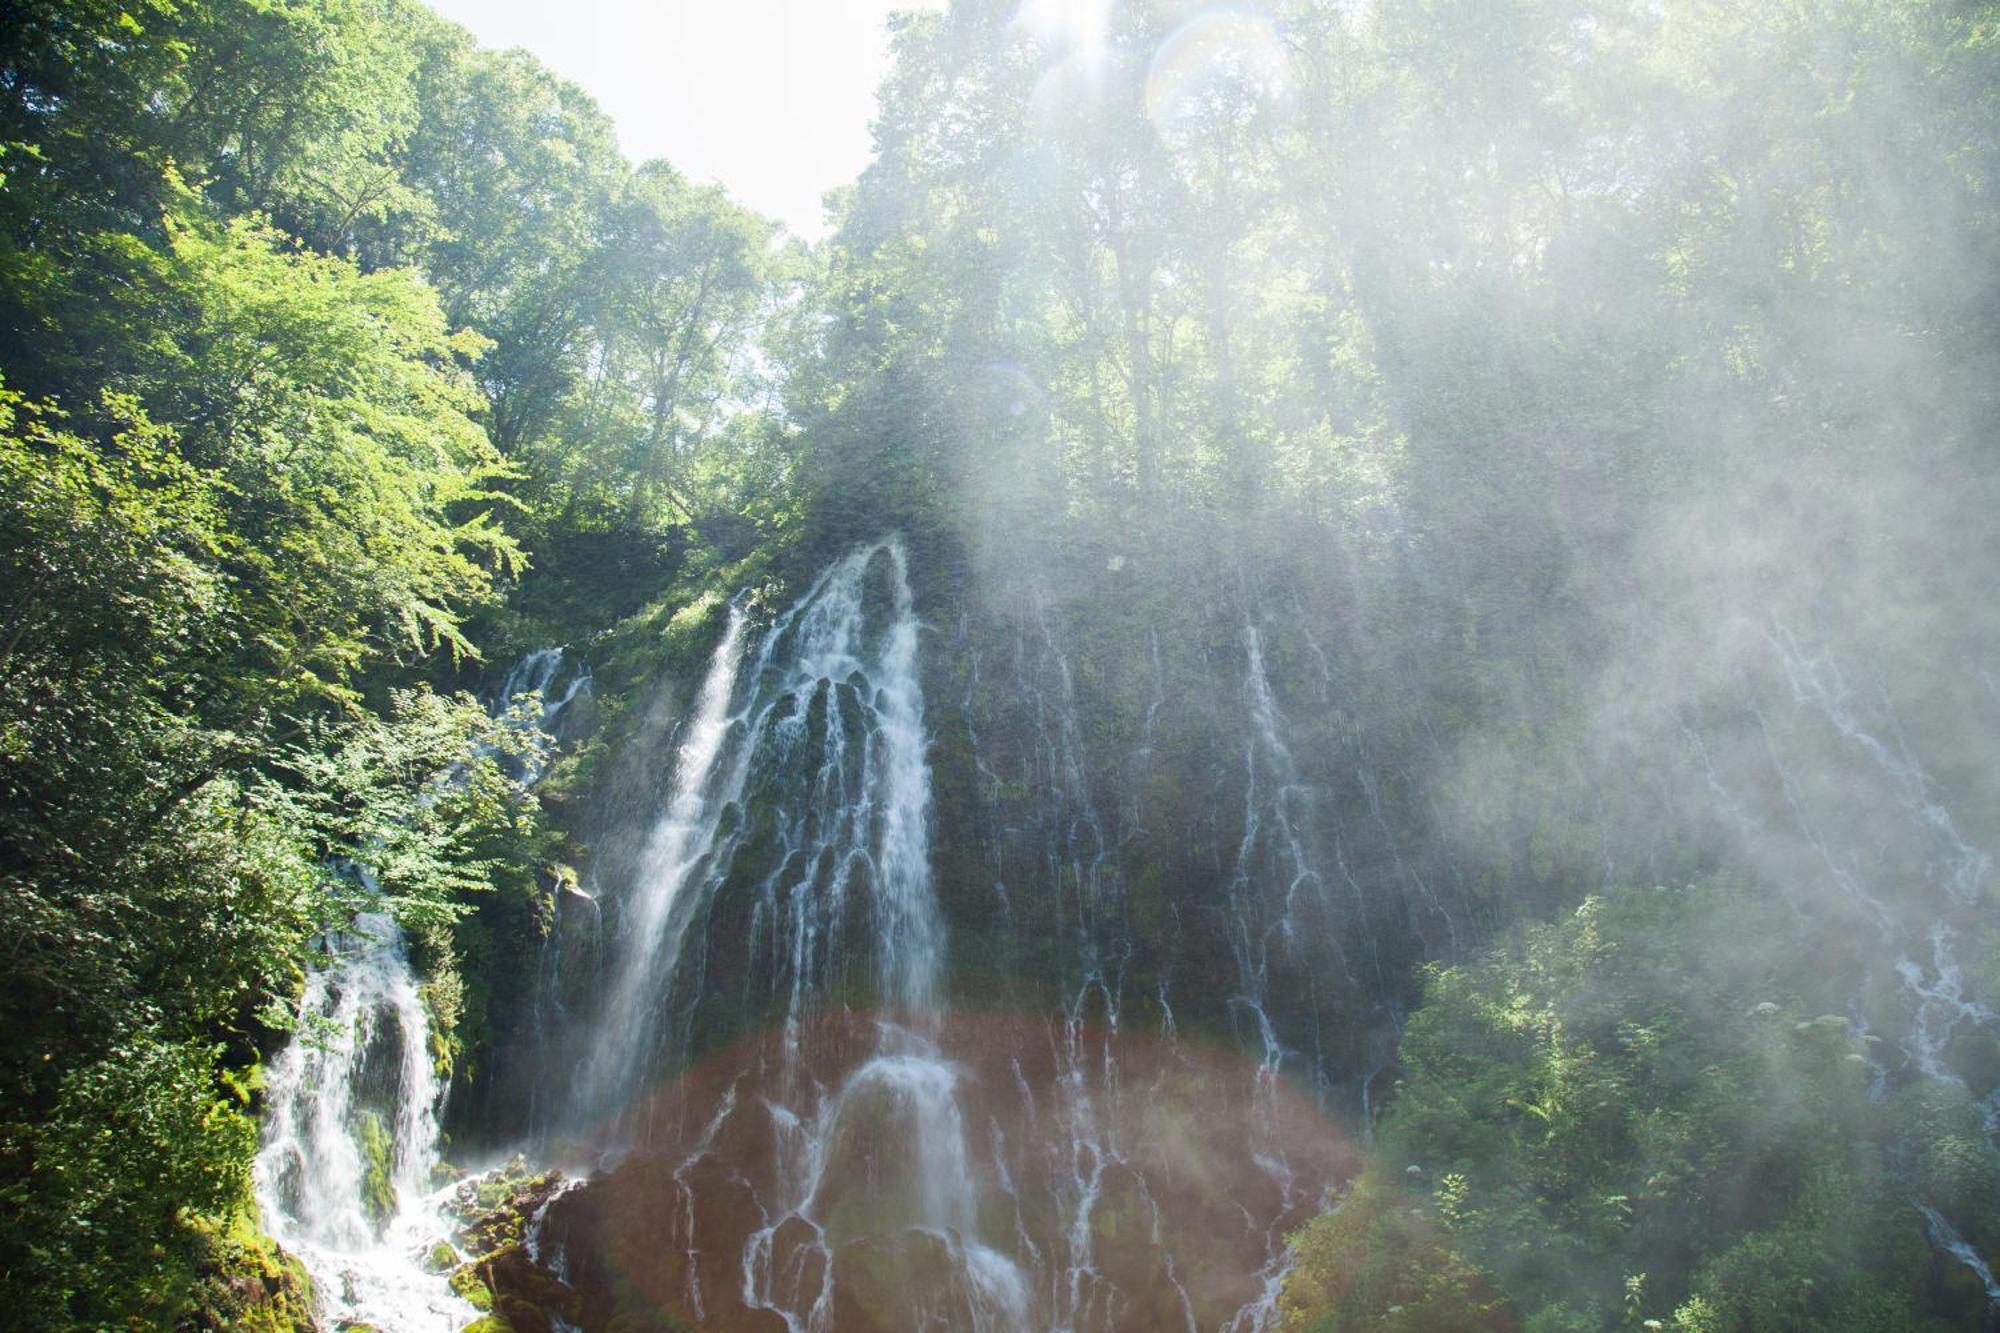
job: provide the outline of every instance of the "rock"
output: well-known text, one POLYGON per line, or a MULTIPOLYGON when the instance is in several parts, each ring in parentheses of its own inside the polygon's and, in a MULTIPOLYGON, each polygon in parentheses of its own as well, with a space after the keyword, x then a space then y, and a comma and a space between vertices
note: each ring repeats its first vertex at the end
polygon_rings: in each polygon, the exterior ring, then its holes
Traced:
POLYGON ((777 1226, 772 1239, 770 1271, 773 1275, 774 1296, 778 1303, 794 1309, 807 1308, 824 1283, 829 1258, 822 1236, 813 1225, 793 1215, 777 1226))
POLYGON ((190 1307, 176 1327, 189 1332, 230 1329, 230 1333, 309 1333, 319 1327, 313 1316, 314 1299, 311 1281, 298 1260, 257 1229, 253 1218, 245 1214, 220 1222, 203 1218, 192 1223, 201 1247, 190 1307))
POLYGON ((483 1278, 482 1264, 476 1261, 462 1266, 452 1273, 449 1280, 451 1289, 475 1308, 482 1311, 491 1311, 493 1304, 493 1295, 483 1278))
POLYGON ((490 1254, 482 1260, 482 1275, 494 1295, 493 1313, 505 1318, 518 1333, 549 1333, 557 1316, 571 1323, 578 1311, 576 1295, 567 1285, 531 1260, 523 1247, 515 1245, 490 1254))

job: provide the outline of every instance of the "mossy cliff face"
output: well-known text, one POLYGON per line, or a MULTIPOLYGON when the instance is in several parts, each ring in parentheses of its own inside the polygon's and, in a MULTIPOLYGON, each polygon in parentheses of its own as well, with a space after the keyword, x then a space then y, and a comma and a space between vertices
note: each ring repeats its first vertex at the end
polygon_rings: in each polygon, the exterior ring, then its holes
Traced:
POLYGON ((1155 1031, 1172 1024, 1256 1051, 1274 1039, 1290 1074, 1330 1099, 1359 1104, 1354 1089, 1388 1050, 1413 963, 1469 932, 1459 877, 1434 833, 1411 721, 1380 709, 1380 674, 1357 665, 1353 645, 1321 642, 1285 583, 1248 590, 1218 571, 1147 575, 1127 566, 1089 570, 1067 586, 1031 586, 969 605, 937 636, 930 668, 939 891, 951 916, 955 985, 967 1003, 1037 1012, 1085 1008, 1155 1031))
MULTIPOLYGON (((1424 957, 1447 956, 1483 930, 1484 888, 1439 826, 1440 740, 1498 711, 1476 692, 1442 714, 1418 705, 1426 679, 1458 668, 1454 655, 1383 634, 1335 562, 1240 548, 1216 542, 1039 557, 998 578, 943 538, 910 547, 929 797, 928 877, 945 930, 938 1033, 944 1063, 981 1062, 965 1139, 985 1178, 970 1243, 1013 1246, 1031 1281, 1067 1287, 1071 1264, 1115 1263, 1131 1328, 1183 1298, 1220 1319, 1262 1299, 1285 1234, 1320 1204, 1342 1170, 1298 1167, 1282 1149, 1278 1103, 1314 1107, 1326 1134, 1365 1123, 1424 957), (1202 1118, 1239 1127, 1244 1138, 1195 1185, 1169 1185, 1132 1155, 1199 1141, 1202 1118), (1166 1244, 1152 1226, 1201 1228, 1203 1189, 1253 1193, 1268 1186, 1277 1194, 1229 1220, 1241 1247, 1166 1244), (1188 1122, 1098 1120, 1132 1090, 1128 1058, 1147 1062, 1162 1106, 1202 1107, 1188 1122), (1085 1100, 1057 1124, 985 1108, 1017 1068, 1042 1071, 1026 1098, 1038 1110, 1083 1087, 1085 1100), (1032 1160, 1082 1153, 1094 1161, 1081 1178, 1020 1183, 1002 1217, 999 1184, 1032 1160), (1233 1055, 1198 1089, 1136 1043, 1233 1055)), ((610 1131, 569 1117, 572 1090, 593 1043, 630 896, 647 873, 648 838, 668 801, 683 733, 737 588, 678 593, 606 639, 596 674, 600 730, 554 773, 583 869, 550 879, 534 975, 514 978, 523 1022, 480 1115, 563 1142, 610 1131)), ((877 702, 866 679, 844 677, 801 692, 765 724, 795 737, 784 763, 759 760, 735 802, 713 811, 714 889, 689 898, 663 1007, 651 1087, 756 1049, 794 1004, 773 922, 791 893, 825 897, 836 864, 796 865, 805 776, 825 760, 831 734, 861 736, 877 702)), ((739 1108, 700 1199, 707 1235, 681 1273, 650 1272, 655 1297, 685 1302, 739 1277, 773 1132, 749 1128, 739 1108)), ((867 892, 850 891, 844 913, 806 943, 820 1011, 873 1012, 878 928, 867 892)), ((554 1211, 594 1217, 567 1252, 587 1270, 667 1193, 683 1186, 635 1162, 611 1206, 596 1182, 554 1211)), ((856 1283, 848 1302, 900 1265, 926 1266, 906 1227, 883 1234, 769 1237, 806 1267, 831 1265, 856 1283)), ((737 598, 749 618, 747 660, 817 570, 801 560, 798 572, 737 598)), ((881 566, 860 587, 860 652, 875 653, 894 599, 881 566)), ((647 1108, 649 1133, 698 1136, 712 1112, 682 1099, 667 1122, 647 1108)), ((830 1093, 868 1058, 854 1038, 812 1067, 830 1093)), ((827 1199, 810 1207, 817 1226, 860 1212, 899 1215, 886 1194, 839 1213, 827 1199)), ((1557 844, 1541 858, 1552 880, 1584 852, 1557 844)), ((872 754, 855 748, 840 782, 857 792, 872 754)), ((652 1141, 641 1157, 683 1161, 652 1141)))
MULTIPOLYGON (((1254 553, 1048 560, 1010 580, 977 577, 944 545, 912 553, 928 789, 928 884, 944 924, 939 1016, 913 1024, 927 1069, 948 1079, 963 1210, 939 1212, 894 1133, 905 1087, 868 1112, 880 927, 870 893, 850 888, 844 911, 801 942, 815 987, 806 1011, 783 980, 801 966, 773 933, 791 893, 827 897, 836 871, 868 877, 874 868, 797 864, 807 774, 823 768, 836 737, 867 734, 880 682, 845 674, 800 692, 762 724, 788 737, 785 762, 757 760, 735 801, 715 809, 693 872, 711 885, 685 902, 646 1103, 587 1124, 562 1114, 592 1041, 629 896, 647 871, 647 840, 675 782, 675 754, 725 620, 721 595, 700 595, 622 631, 615 652, 639 662, 633 634, 651 642, 660 670, 602 690, 605 728, 579 761, 573 809, 593 811, 592 840, 579 884, 556 883, 533 990, 541 1044, 519 1053, 520 1101, 556 1111, 534 1125, 560 1143, 643 1135, 627 1165, 551 1205, 547 1220, 587 1328, 637 1310, 743 1328, 826 1295, 852 1327, 891 1326, 889 1293, 901 1292, 960 1322, 1011 1281, 1036 1317, 1100 1319, 1119 1329, 1226 1320, 1272 1300, 1287 1233, 1313 1214, 1350 1168, 1344 1145, 1388 1064, 1419 959, 1449 952, 1479 931, 1479 890, 1437 828, 1434 727, 1464 723, 1415 710, 1407 643, 1371 640, 1349 589, 1254 553), (802 1134, 824 1155, 810 1199, 789 1198, 802 1134), (786 1014, 803 1014, 811 1040, 771 1036, 786 1014), (664 1228, 689 1232, 662 1254, 636 1250, 664 1228), (770 1275, 744 1305, 745 1262, 770 1275)), ((877 654, 893 600, 880 566, 860 588, 858 652, 877 654)), ((772 587, 746 598, 752 658, 794 592, 772 587)), ((836 765, 850 801, 879 757, 862 746, 836 765)))
MULTIPOLYGON (((1055 1015, 1084 1002, 1154 1029, 1171 1023, 1253 1047, 1275 1040, 1289 1072, 1331 1103, 1359 1109, 1363 1083, 1385 1064, 1418 960, 1451 956, 1491 927, 1502 890, 1530 903, 1600 852, 1599 831, 1553 808, 1552 785, 1526 770, 1498 809, 1480 791, 1455 792, 1454 738, 1505 711, 1477 688, 1442 709, 1420 701, 1427 679, 1463 672, 1464 653, 1375 633, 1376 608, 1314 561, 1203 549, 1045 559, 1006 582, 973 573, 944 541, 910 561, 924 630, 920 651, 932 802, 931 869, 948 939, 946 983, 953 1005, 1055 1015), (1471 821, 1483 821, 1517 876, 1458 855, 1471 821)), ((519 987, 538 996, 540 1030, 523 1027, 502 1082, 523 1088, 512 1110, 560 1096, 569 1057, 585 1044, 621 902, 642 875, 647 835, 667 799, 679 731, 724 617, 713 591, 620 630, 609 651, 626 659, 624 683, 598 675, 607 721, 564 800, 587 847, 579 891, 558 883, 546 896, 549 943, 519 987)), ((781 862, 777 817, 800 797, 782 769, 719 815, 724 836, 736 841, 729 883, 692 925, 683 954, 703 959, 707 981, 681 978, 682 1024, 698 1051, 728 1045, 772 1020, 773 991, 755 953, 755 884, 781 862)), ((831 682, 798 718, 810 746, 832 712, 856 708, 849 682, 831 682)), ((780 584, 753 600, 754 634, 790 599, 780 584)), ((871 928, 858 920, 845 933, 859 967, 871 928)))

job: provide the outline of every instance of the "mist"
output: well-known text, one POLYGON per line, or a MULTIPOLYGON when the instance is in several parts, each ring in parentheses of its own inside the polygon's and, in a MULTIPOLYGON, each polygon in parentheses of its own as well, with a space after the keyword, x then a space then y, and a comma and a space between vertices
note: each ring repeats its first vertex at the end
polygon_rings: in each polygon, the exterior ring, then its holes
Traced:
POLYGON ((892 16, 866 165, 805 239, 664 161, 629 162, 591 93, 404 0, 278 6, 208 0, 129 15, 31 5, 0 42, 0 375, 0 888, 21 928, 3 990, 0 1282, 45 1327, 885 1330, 1951 1329, 2000 1321, 2000 767, 2000 7, 1861 0, 1747 6, 1691 0, 969 0, 892 16))

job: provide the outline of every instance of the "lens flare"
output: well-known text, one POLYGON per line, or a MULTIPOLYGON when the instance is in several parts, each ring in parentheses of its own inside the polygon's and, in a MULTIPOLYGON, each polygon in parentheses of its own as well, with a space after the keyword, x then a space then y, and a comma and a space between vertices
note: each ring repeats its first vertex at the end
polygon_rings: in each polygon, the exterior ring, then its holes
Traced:
POLYGON ((1157 133, 1171 146, 1183 142, 1205 125, 1250 114, 1272 114, 1289 106, 1294 84, 1290 58, 1270 17, 1245 3, 1223 3, 1204 6, 1166 38, 1157 49, 1148 70, 1145 87, 1145 110, 1157 133))
POLYGON ((1071 57, 1052 64, 1039 76, 1029 98, 1026 110, 1026 123, 1038 140, 1058 138, 1074 127, 1088 123, 1091 110, 1098 105, 1103 83, 1098 66, 1071 57))

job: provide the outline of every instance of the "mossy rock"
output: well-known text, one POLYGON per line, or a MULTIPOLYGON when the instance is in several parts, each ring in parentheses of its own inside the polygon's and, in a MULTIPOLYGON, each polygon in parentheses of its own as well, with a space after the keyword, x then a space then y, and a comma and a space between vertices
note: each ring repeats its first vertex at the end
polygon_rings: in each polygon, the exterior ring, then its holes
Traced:
POLYGON ((198 1239, 198 1258, 190 1305, 179 1326, 185 1329, 226 1329, 254 1333, 311 1333, 315 1328, 313 1286, 301 1263, 260 1230, 254 1210, 246 1209, 227 1220, 193 1219, 189 1226, 198 1239))
POLYGON ((429 1249, 422 1261, 422 1266, 426 1272, 442 1275, 451 1272, 459 1266, 461 1260, 457 1251, 447 1242, 439 1241, 429 1249))
POLYGON ((380 1116, 370 1110, 359 1115, 356 1127, 365 1165, 363 1192, 364 1211, 378 1228, 395 1216, 397 1209, 397 1194, 393 1181, 394 1143, 380 1116))
POLYGON ((514 1326, 505 1319, 494 1315, 485 1315, 465 1326, 461 1333, 515 1333, 514 1326))
POLYGON ((449 1278, 449 1284, 452 1290, 476 1309, 484 1312, 492 1310, 493 1298, 491 1290, 481 1278, 478 1265, 468 1264, 454 1271, 449 1278))

